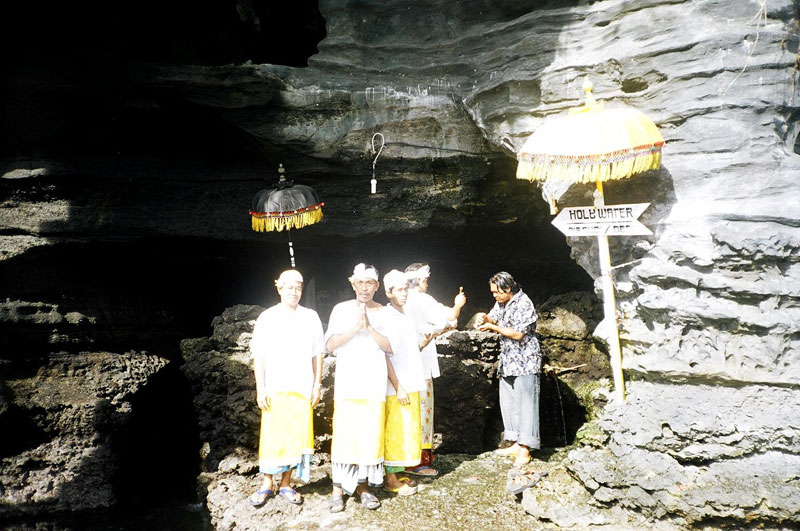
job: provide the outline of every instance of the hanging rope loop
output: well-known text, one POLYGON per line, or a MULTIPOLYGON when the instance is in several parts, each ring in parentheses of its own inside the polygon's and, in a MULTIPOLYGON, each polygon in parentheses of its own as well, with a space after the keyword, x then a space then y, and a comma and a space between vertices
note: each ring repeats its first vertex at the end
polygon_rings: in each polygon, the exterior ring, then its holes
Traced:
POLYGON ((376 165, 377 161, 383 150, 385 146, 385 139, 382 133, 378 132, 373 135, 371 141, 371 152, 375 157, 372 164, 371 193, 374 194, 376 193, 377 184, 376 175, 376 165), (375 140, 380 135, 380 147, 376 153, 375 140))

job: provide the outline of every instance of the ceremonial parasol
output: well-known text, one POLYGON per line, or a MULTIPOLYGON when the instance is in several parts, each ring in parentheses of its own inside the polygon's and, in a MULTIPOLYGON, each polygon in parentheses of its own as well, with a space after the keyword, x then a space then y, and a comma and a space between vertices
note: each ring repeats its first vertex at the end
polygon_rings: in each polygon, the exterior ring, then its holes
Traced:
POLYGON ((255 195, 250 212, 253 230, 260 232, 279 231, 286 229, 289 239, 289 251, 291 266, 295 267, 294 251, 290 232, 292 228, 302 228, 320 221, 323 217, 322 208, 324 204, 315 190, 309 186, 298 184, 286 179, 284 166, 280 164, 278 169, 279 179, 272 187, 260 191, 255 195))
MULTIPOLYGON (((654 123, 646 115, 632 108, 605 109, 602 103, 597 102, 592 94, 593 84, 586 79, 583 86, 586 96, 585 106, 571 110, 568 115, 549 120, 528 138, 518 154, 517 178, 543 182, 543 193, 551 206, 551 213, 557 213, 557 200, 571 184, 596 182, 595 207, 604 207, 603 182, 627 178, 636 174, 659 168, 664 140, 654 123)), ((624 400, 624 383, 622 375, 620 351, 608 240, 604 233, 598 237, 605 317, 609 326, 609 348, 617 395, 624 400)))

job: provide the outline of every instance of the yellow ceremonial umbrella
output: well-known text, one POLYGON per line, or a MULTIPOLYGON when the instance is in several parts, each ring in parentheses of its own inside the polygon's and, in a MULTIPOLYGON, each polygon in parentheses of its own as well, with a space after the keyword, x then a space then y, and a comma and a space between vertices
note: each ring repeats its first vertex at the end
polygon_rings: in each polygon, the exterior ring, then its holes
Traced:
POLYGON ((518 154, 517 178, 531 180, 559 180, 571 183, 603 182, 620 179, 660 167, 663 138, 652 120, 638 110, 630 108, 605 109, 602 103, 597 103, 592 94, 593 85, 587 79, 583 86, 586 96, 585 106, 571 110, 568 115, 550 120, 529 137, 518 154))
MULTIPOLYGON (((585 106, 570 110, 568 115, 549 120, 528 138, 518 154, 517 178, 544 182, 543 190, 551 205, 551 213, 557 213, 557 192, 552 189, 561 187, 562 194, 570 184, 596 182, 595 207, 604 207, 603 182, 622 179, 640 173, 659 168, 661 164, 661 151, 665 141, 655 125, 646 115, 632 108, 605 109, 602 103, 597 103, 592 93, 593 85, 586 79, 583 85, 586 96, 585 106)), ((624 400, 624 383, 621 366, 621 353, 616 322, 616 312, 607 235, 601 234, 598 238, 605 316, 613 330, 609 338, 609 348, 617 396, 624 400)))

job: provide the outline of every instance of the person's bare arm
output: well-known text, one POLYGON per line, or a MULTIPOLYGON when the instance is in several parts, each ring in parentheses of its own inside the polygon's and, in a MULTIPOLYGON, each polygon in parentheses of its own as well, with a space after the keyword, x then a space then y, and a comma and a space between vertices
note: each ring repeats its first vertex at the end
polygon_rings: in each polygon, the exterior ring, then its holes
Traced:
POLYGON ((366 324, 365 328, 370 335, 376 342, 382 350, 388 354, 393 354, 389 339, 385 336, 379 333, 376 329, 371 326, 367 313, 366 307, 365 306, 363 317, 366 324))
POLYGON ((525 334, 512 328, 498 325, 496 321, 486 316, 484 323, 478 326, 478 330, 487 331, 493 331, 511 339, 517 341, 523 338, 525 334))
POLYGON ((400 384, 395 372, 392 364, 390 359, 388 355, 386 355, 387 370, 388 378, 390 382, 395 389, 398 402, 404 405, 408 404, 410 401, 406 392, 400 384))
POLYGON ((455 297, 453 306, 449 317, 449 321, 457 321, 461 311, 467 301, 466 296, 463 292, 463 287, 460 287, 459 292, 455 297))
POLYGON ((312 363, 314 375, 314 381, 311 398, 311 404, 312 408, 318 404, 320 400, 321 387, 322 367, 323 354, 320 353, 312 359, 312 363))
POLYGON ((266 386, 265 369, 265 363, 261 356, 256 356, 254 359, 254 374, 256 385, 256 395, 257 403, 260 409, 265 411, 269 409, 270 405, 269 399, 266 386))

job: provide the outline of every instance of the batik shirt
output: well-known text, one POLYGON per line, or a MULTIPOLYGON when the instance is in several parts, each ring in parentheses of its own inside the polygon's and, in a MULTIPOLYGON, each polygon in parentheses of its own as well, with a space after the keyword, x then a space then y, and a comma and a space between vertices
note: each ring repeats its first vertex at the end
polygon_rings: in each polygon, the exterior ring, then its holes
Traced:
POLYGON ((539 343, 535 335, 536 322, 538 317, 532 302, 521 289, 505 304, 496 303, 488 315, 501 326, 511 328, 524 334, 520 340, 514 340, 502 335, 500 337, 501 350, 498 369, 500 374, 504 376, 516 376, 539 373, 541 369, 541 352, 539 343))

